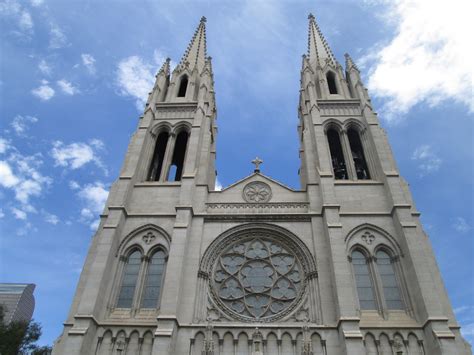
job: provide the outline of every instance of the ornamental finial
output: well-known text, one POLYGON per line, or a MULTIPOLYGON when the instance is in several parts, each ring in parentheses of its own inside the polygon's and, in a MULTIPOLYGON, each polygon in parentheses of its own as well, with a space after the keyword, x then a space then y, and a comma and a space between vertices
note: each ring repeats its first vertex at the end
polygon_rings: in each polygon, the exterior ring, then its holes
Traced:
POLYGON ((263 161, 264 160, 261 160, 258 156, 253 160, 251 161, 255 166, 254 172, 260 172, 260 168, 259 167, 261 163, 262 165, 263 161))

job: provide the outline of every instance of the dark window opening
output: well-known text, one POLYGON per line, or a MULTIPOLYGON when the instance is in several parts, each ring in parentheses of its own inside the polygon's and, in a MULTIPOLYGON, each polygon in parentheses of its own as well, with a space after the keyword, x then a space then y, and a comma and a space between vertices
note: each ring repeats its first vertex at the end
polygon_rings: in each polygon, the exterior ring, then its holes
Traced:
POLYGON ((157 308, 159 301, 161 292, 162 284, 162 280, 166 263, 166 255, 163 250, 159 250, 151 257, 149 262, 144 287, 141 308, 157 308))
POLYGON ((160 177, 161 171, 163 166, 163 162, 167 144, 169 136, 168 132, 161 132, 158 136, 156 143, 153 157, 148 176, 147 181, 158 181, 160 177))
POLYGON ((370 179, 370 176, 365 157, 362 145, 359 134, 355 129, 348 129, 348 137, 354 163, 357 176, 358 179, 365 180, 370 179))
POLYGON ((336 82, 335 76, 333 72, 328 72, 326 76, 327 81, 330 95, 331 94, 338 94, 336 82))
POLYGON ((360 308, 363 310, 372 310, 376 309, 375 294, 372 279, 366 257, 359 251, 353 251, 351 256, 357 290, 359 300, 360 308))
POLYGON ((348 179, 348 176, 345 162, 341 144, 339 134, 336 130, 332 129, 327 130, 327 135, 330 151, 332 163, 335 179, 348 179))
POLYGON ((188 78, 185 74, 181 79, 179 88, 178 93, 178 97, 185 97, 186 95, 187 88, 188 84, 188 78))
POLYGON ((187 144, 188 138, 188 133, 185 131, 181 131, 178 135, 176 139, 173 155, 170 168, 168 175, 168 181, 180 181, 181 179, 184 166, 184 162, 187 144))

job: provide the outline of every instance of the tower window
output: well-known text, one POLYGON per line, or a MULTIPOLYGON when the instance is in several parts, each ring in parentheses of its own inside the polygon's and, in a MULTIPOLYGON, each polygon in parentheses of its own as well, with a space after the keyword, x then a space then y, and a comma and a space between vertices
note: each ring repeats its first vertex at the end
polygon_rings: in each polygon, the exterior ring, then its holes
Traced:
POLYGON ((334 73, 330 71, 326 75, 329 91, 330 94, 338 94, 335 75, 334 73))
POLYGON ((162 281, 166 260, 166 256, 163 250, 159 250, 154 253, 149 262, 144 287, 141 308, 157 308, 159 301, 161 291, 161 287, 162 281))
POLYGON ((150 181, 159 181, 163 163, 164 157, 169 136, 168 132, 161 132, 158 136, 155 147, 154 155, 151 163, 147 180, 150 181))
POLYGON ((393 265, 392 260, 386 252, 382 251, 378 251, 376 254, 377 269, 380 276, 381 281, 386 304, 388 309, 405 309, 401 298, 400 292, 393 265))
POLYGON ((117 303, 117 307, 122 308, 131 308, 133 301, 134 296, 141 264, 141 251, 136 250, 130 254, 127 259, 124 266, 123 277, 118 299, 117 303))
POLYGON ((370 179, 370 176, 365 157, 362 144, 360 138, 359 133, 354 129, 352 128, 348 130, 348 137, 354 163, 357 176, 357 179, 363 180, 370 179))
POLYGON ((177 97, 185 97, 186 95, 187 88, 188 84, 188 79, 187 75, 183 75, 180 81, 180 84, 177 97))
POLYGON ((376 310, 375 294, 369 267, 367 260, 363 253, 357 250, 352 252, 352 262, 357 290, 358 295, 359 299, 360 308, 364 310, 376 310))
POLYGON ((339 134, 335 129, 329 129, 327 132, 327 137, 329 145, 332 163, 335 179, 348 179, 347 171, 343 153, 341 144, 339 134))
POLYGON ((180 181, 182 176, 188 138, 188 133, 185 131, 181 131, 177 136, 170 168, 168 175, 168 181, 180 181))

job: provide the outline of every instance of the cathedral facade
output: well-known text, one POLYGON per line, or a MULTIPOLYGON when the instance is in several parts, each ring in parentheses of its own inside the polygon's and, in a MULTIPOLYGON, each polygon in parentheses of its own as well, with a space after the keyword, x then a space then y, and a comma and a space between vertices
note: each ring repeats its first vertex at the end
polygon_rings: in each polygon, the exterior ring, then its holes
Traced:
POLYGON ((53 354, 138 355, 178 354, 183 355, 274 355, 443 354, 470 354, 471 350, 461 335, 427 236, 423 230, 407 184, 399 174, 385 133, 375 113, 357 67, 346 53, 344 69, 337 61, 312 15, 309 15, 308 52, 302 59, 298 130, 301 189, 294 190, 261 173, 259 158, 254 160, 255 172, 220 191, 215 190, 216 124, 216 107, 211 59, 206 52, 205 17, 200 23, 181 61, 171 73, 169 58, 162 66, 130 144, 119 177, 112 186, 99 228, 93 239, 63 332, 55 343, 53 354))

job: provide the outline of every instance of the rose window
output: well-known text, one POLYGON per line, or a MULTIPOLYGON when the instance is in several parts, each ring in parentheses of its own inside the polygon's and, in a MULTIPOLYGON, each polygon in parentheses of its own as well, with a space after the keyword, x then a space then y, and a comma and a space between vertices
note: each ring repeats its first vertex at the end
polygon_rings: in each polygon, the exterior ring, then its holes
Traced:
POLYGON ((297 257, 275 238, 259 236, 255 237, 248 236, 235 241, 220 254, 215 265, 213 276, 214 293, 219 303, 224 306, 225 310, 245 318, 263 320, 277 316, 293 305, 297 300, 302 290, 303 278, 302 268, 297 257))

